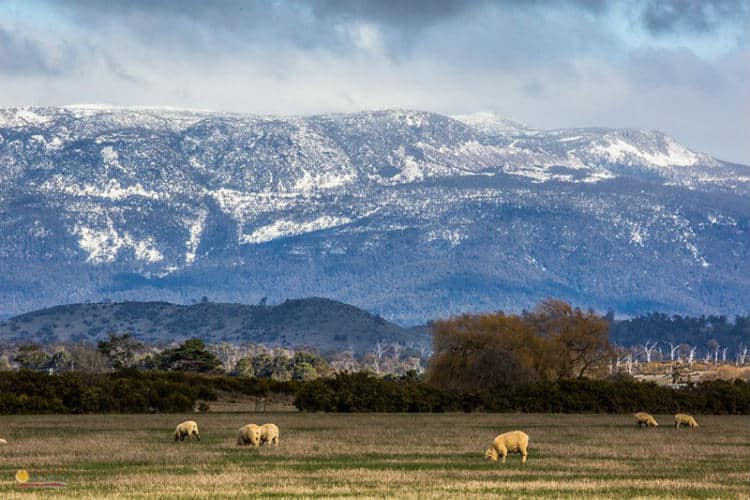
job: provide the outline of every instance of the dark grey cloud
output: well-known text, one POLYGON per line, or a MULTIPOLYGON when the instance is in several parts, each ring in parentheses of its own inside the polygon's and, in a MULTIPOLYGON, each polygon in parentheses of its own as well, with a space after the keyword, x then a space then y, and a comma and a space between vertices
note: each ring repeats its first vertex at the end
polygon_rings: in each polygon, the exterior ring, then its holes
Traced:
MULTIPOLYGON (((748 0, 646 0, 627 2, 596 0, 313 0, 268 1, 264 0, 183 0, 174 2, 141 0, 105 1, 97 0, 41 0, 76 23, 91 29, 107 28, 130 31, 147 43, 188 44, 198 50, 212 51, 228 43, 286 43, 298 48, 313 50, 323 48, 340 54, 357 48, 344 26, 360 23, 375 25, 390 56, 397 57, 411 50, 423 32, 435 26, 457 24, 496 14, 531 16, 540 20, 552 12, 568 11, 571 16, 584 13, 599 18, 615 9, 625 10, 647 32, 657 36, 675 32, 713 32, 725 25, 748 21, 748 0)), ((444 36, 450 37, 455 34, 447 31, 444 36)))
POLYGON ((59 74, 63 69, 49 60, 48 52, 36 42, 23 36, 7 30, 0 26, 0 73, 16 75, 52 75, 59 74))
POLYGON ((653 34, 658 35, 669 33, 693 32, 698 33, 709 33, 717 30, 726 23, 742 23, 746 26, 750 22, 748 0, 647 0, 642 10, 641 19, 645 28, 653 34))
POLYGON ((670 50, 655 48, 641 48, 633 51, 630 55, 626 69, 629 74, 629 80, 643 90, 658 88, 674 89, 679 88, 690 88, 700 90, 703 94, 720 93, 726 89, 727 77, 723 73, 715 71, 711 64, 707 63, 685 48, 670 50))
POLYGON ((364 21, 387 25, 393 25, 410 29, 417 29, 460 16, 483 7, 488 3, 484 0, 465 1, 457 0, 413 0, 409 1, 395 0, 370 1, 366 0, 313 0, 305 3, 317 17, 333 19, 364 21))

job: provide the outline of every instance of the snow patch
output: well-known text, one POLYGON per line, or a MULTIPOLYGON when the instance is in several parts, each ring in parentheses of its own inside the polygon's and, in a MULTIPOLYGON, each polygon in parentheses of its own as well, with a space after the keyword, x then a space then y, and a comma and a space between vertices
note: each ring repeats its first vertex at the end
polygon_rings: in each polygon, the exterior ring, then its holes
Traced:
POLYGON ((698 161, 698 156, 684 147, 667 138, 667 147, 666 152, 659 151, 651 152, 633 145, 619 138, 611 141, 608 145, 597 145, 592 148, 592 152, 604 155, 611 163, 620 163, 631 164, 635 161, 646 163, 650 165, 662 167, 671 166, 688 166, 695 165, 698 161))
POLYGON ((9 127, 21 127, 31 125, 41 125, 50 121, 49 117, 39 114, 28 108, 17 108, 15 109, 10 109, 5 112, 0 112, 0 126, 9 127))
POLYGON ((63 193, 78 197, 93 197, 119 201, 127 198, 136 196, 151 199, 159 199, 168 195, 145 189, 140 183, 123 188, 117 179, 110 179, 108 183, 102 187, 89 184, 79 185, 72 181, 66 179, 60 175, 56 175, 51 179, 42 184, 39 189, 41 191, 63 193))
POLYGON ((489 135, 521 135, 533 131, 529 127, 522 123, 507 119, 496 113, 484 111, 468 114, 457 115, 451 116, 451 118, 470 126, 480 132, 489 135))
POLYGON ((125 231, 122 236, 115 230, 110 219, 106 228, 96 229, 80 225, 76 225, 73 230, 73 234, 79 236, 79 246, 88 253, 87 261, 96 264, 109 263, 115 260, 120 249, 130 248, 134 250, 136 259, 153 263, 163 260, 163 255, 155 246, 155 239, 150 236, 143 240, 137 240, 125 231))
POLYGON ((205 223, 208 212, 204 210, 200 212, 198 218, 191 222, 188 227, 189 233, 189 237, 186 243, 185 263, 189 265, 193 263, 195 260, 197 249, 200 243, 200 237, 205 227, 205 223))
POLYGON ((287 220, 279 220, 269 225, 263 226, 258 228, 249 235, 240 235, 240 242, 248 244, 256 244, 270 241, 278 238, 292 236, 327 229, 349 223, 352 219, 345 217, 321 216, 311 221, 305 222, 298 222, 287 220))
POLYGON ((432 241, 441 240, 445 241, 449 243, 451 247, 454 247, 460 245, 462 241, 468 237, 461 232, 457 230, 452 230, 444 229, 442 230, 434 230, 430 231, 427 235, 427 241, 432 242, 432 241))
POLYGON ((113 147, 107 146, 102 149, 100 153, 106 169, 115 168, 120 170, 125 172, 125 170, 121 165, 119 161, 119 155, 117 151, 115 151, 113 147))

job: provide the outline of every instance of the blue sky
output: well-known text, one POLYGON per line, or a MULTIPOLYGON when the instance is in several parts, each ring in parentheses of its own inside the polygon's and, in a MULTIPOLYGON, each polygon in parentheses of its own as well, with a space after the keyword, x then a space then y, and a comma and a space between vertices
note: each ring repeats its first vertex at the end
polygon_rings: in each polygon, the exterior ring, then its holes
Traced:
POLYGON ((157 105, 274 114, 301 114, 388 108, 414 108, 452 114, 489 110, 540 128, 587 126, 629 127, 664 130, 691 148, 728 160, 750 163, 750 8, 747 0, 598 1, 594 0, 457 1, 453 0, 371 1, 359 0, 229 1, 184 0, 179 2, 78 0, 70 1, 0 0, 0 106, 100 103, 123 105, 157 105))

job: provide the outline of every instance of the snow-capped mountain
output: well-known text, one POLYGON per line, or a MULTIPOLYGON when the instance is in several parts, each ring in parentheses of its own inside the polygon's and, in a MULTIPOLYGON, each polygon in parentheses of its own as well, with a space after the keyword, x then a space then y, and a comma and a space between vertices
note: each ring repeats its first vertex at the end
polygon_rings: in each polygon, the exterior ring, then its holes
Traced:
POLYGON ((750 167, 727 163, 689 149, 661 132, 614 129, 536 130, 489 113, 451 117, 425 112, 397 110, 287 118, 153 108, 70 107, 0 109, 0 316, 54 304, 105 298, 186 301, 204 295, 216 300, 252 303, 267 295, 272 303, 289 297, 324 296, 348 302, 407 324, 460 312, 494 309, 520 310, 547 296, 562 297, 580 305, 631 313, 655 309, 678 312, 747 313, 750 294, 748 228, 750 221, 750 167))

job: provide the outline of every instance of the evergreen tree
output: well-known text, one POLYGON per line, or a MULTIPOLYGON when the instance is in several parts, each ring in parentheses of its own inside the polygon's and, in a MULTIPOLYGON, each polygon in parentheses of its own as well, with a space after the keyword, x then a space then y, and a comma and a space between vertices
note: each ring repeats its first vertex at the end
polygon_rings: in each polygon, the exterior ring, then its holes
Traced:
POLYGON ((161 369, 175 371, 209 372, 220 369, 222 365, 220 360, 213 354, 207 350, 204 342, 199 339, 189 339, 177 348, 166 350, 159 354, 157 364, 161 369))

